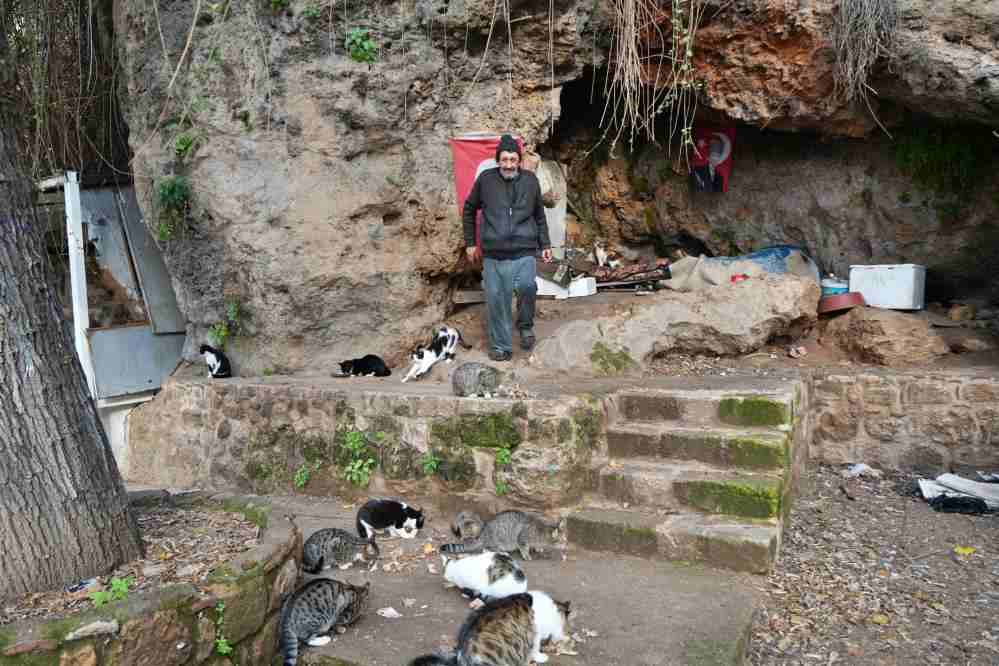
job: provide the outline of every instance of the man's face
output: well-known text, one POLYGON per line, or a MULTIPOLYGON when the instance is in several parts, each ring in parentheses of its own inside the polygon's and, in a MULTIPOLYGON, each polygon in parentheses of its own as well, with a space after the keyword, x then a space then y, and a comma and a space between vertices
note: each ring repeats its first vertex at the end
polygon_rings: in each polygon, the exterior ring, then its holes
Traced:
POLYGON ((520 163, 520 156, 515 152, 510 152, 504 151, 499 153, 499 166, 501 176, 506 179, 512 179, 517 175, 520 163))

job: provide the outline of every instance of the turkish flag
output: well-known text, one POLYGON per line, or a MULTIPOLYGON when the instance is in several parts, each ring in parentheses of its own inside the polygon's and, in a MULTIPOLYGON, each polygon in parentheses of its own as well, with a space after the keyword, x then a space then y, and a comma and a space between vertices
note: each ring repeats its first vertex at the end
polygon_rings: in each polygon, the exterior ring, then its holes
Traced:
POLYGON ((689 157, 692 181, 695 190, 702 191, 727 192, 733 162, 732 157, 732 149, 735 138, 735 126, 725 127, 694 127, 694 137, 695 147, 689 157))
MULTIPOLYGON (((449 140, 452 152, 456 194, 460 219, 463 213, 464 204, 478 176, 482 171, 498 166, 495 160, 495 153, 502 135, 493 133, 477 132, 454 137, 449 140)), ((476 217, 476 244, 481 254, 481 240, 479 230, 481 223, 481 209, 476 217)), ((523 153, 523 140, 521 136, 513 135, 519 147, 523 153)))

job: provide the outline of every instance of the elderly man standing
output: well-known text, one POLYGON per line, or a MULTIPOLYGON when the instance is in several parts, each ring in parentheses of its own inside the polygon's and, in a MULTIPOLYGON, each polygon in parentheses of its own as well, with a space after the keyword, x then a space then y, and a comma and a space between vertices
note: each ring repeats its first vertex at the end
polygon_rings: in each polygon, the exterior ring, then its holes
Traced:
POLYGON ((521 150, 515 139, 507 133, 501 137, 495 156, 498 167, 483 171, 477 178, 465 202, 463 212, 463 229, 467 255, 473 262, 478 256, 475 237, 476 212, 482 210, 481 240, 490 347, 489 358, 494 361, 509 361, 512 357, 512 320, 511 303, 513 291, 517 291, 517 327, 519 331, 521 350, 532 351, 536 340, 533 329, 536 297, 536 252, 541 249, 543 261, 551 261, 551 249, 540 184, 534 173, 521 169, 521 150))

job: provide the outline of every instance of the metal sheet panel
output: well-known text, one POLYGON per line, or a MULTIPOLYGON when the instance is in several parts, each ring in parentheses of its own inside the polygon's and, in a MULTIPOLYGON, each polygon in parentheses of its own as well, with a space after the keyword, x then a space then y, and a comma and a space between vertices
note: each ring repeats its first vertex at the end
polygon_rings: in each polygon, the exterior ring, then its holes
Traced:
POLYGON ((186 335, 182 334, 156 335, 150 325, 137 325, 88 330, 89 345, 95 371, 98 398, 103 399, 159 388, 162 382, 175 368, 180 359, 186 335))
POLYGON ((126 290, 128 298, 139 301, 140 297, 139 287, 132 270, 128 249, 119 216, 118 204, 113 190, 105 189, 95 189, 80 191, 80 200, 83 223, 87 225, 88 240, 94 243, 97 251, 97 261, 100 267, 109 272, 116 282, 126 290))
POLYGON ((151 322, 153 331, 158 334, 175 333, 182 333, 186 331, 186 319, 179 309, 171 281, 161 254, 146 226, 136 200, 133 187, 121 187, 119 198, 126 235, 151 322))

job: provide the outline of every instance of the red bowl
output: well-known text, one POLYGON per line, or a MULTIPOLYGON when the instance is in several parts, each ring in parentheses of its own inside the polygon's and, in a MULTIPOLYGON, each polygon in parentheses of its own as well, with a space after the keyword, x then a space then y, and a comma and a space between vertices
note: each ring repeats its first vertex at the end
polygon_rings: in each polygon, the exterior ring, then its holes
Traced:
POLYGON ((818 304, 818 313, 824 313, 847 310, 857 306, 865 306, 865 300, 860 292, 848 292, 848 293, 829 296, 821 298, 818 304))

